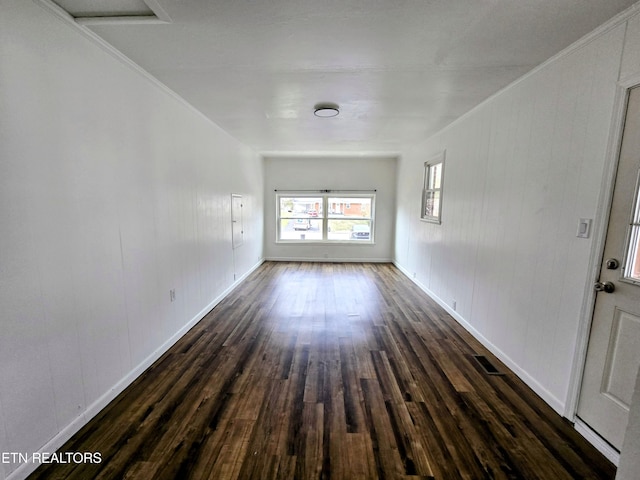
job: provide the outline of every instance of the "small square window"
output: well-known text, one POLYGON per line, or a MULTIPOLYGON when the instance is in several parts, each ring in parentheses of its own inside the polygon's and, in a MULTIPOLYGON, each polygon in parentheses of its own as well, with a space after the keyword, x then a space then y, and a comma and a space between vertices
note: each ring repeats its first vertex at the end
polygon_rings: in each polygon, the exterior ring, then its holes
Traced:
POLYGON ((421 219, 428 222, 441 224, 443 175, 445 152, 443 151, 424 163, 424 179, 422 192, 421 211, 421 219))

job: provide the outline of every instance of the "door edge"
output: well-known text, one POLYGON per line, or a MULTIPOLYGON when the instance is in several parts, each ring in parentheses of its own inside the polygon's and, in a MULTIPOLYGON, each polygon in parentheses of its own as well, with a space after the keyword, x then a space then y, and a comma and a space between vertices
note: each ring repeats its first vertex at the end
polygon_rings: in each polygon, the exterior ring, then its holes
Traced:
POLYGON ((620 456, 620 452, 612 446, 587 424, 578 417, 576 417, 574 425, 575 430, 582 436, 613 464, 617 467, 619 466, 620 456))

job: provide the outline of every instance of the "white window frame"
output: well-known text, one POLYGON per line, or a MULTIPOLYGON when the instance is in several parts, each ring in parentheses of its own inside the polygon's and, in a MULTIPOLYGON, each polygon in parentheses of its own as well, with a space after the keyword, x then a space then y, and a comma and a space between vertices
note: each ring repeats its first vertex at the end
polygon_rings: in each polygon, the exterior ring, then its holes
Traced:
POLYGON ((375 244, 375 203, 376 197, 375 193, 370 192, 356 193, 351 192, 347 193, 328 190, 316 193, 291 191, 281 192, 276 191, 276 243, 313 244, 340 244, 363 245, 371 245, 375 244), (328 239, 329 232, 328 229, 330 220, 335 220, 341 218, 329 212, 329 198, 359 199, 364 198, 370 199, 371 203, 371 210, 369 218, 365 216, 359 217, 344 217, 350 220, 365 220, 370 222, 369 240, 353 239, 328 239), (308 217, 312 222, 315 220, 322 222, 322 239, 307 239, 302 237, 295 239, 282 238, 282 230, 283 220, 297 218, 296 215, 287 216, 281 215, 280 208, 280 198, 322 198, 322 212, 318 212, 318 217, 308 217))
POLYGON ((424 172, 421 205, 421 220, 430 223, 441 224, 442 220, 443 194, 445 162, 445 150, 431 157, 427 162, 424 163, 424 172), (427 199, 430 195, 435 193, 439 193, 439 199, 436 214, 429 214, 426 212, 427 204, 427 199), (440 164, 439 174, 440 172, 439 187, 431 186, 431 188, 428 184, 431 170, 440 164))

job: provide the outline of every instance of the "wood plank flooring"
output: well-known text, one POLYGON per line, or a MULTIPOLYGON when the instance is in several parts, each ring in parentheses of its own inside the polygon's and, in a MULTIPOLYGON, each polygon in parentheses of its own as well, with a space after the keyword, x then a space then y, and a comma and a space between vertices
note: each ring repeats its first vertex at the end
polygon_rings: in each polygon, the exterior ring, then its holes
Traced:
POLYGON ((101 464, 51 464, 42 466, 30 477, 36 479, 370 479, 606 479, 615 477, 615 468, 450 317, 391 264, 267 263, 257 270, 112 403, 61 448, 60 452, 101 452, 101 464), (472 356, 485 355, 504 375, 488 375, 472 356))

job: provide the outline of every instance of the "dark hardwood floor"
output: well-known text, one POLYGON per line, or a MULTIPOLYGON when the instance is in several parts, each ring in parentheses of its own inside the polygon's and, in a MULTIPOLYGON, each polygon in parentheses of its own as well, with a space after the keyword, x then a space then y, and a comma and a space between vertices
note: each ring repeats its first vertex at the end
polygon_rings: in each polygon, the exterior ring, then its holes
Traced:
POLYGON ((393 266, 384 264, 265 263, 114 401, 61 448, 60 452, 101 452, 102 464, 43 464, 30 478, 38 479, 272 479, 394 479, 398 478, 473 479, 606 479, 615 477, 615 468, 448 315, 393 266), (472 355, 484 355, 505 375, 488 375, 472 355))

